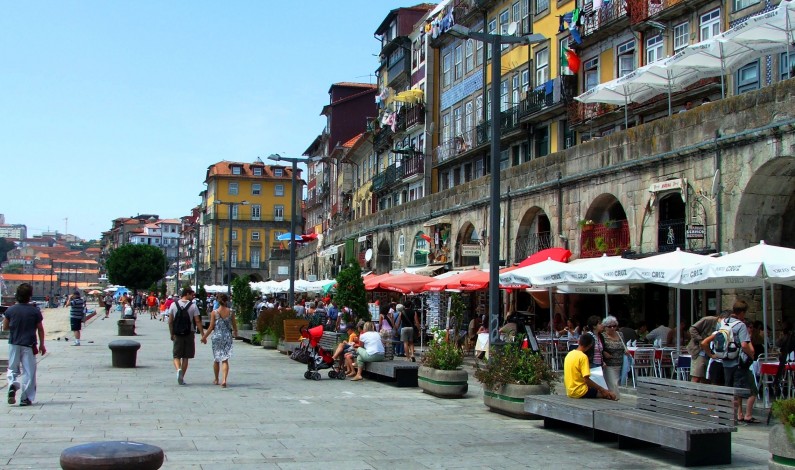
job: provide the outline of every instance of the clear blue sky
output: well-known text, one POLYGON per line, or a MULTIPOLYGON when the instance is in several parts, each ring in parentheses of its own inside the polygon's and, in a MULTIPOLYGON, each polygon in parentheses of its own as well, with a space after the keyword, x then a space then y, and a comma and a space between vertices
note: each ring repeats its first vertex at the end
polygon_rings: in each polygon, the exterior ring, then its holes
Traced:
POLYGON ((92 240, 111 227, 111 219, 145 213, 157 213, 163 218, 178 218, 198 204, 207 166, 220 160, 249 161, 275 153, 299 157, 323 129, 322 106, 328 103, 328 88, 333 82, 350 81, 373 83, 380 43, 372 36, 391 8, 419 3, 383 0, 243 1, 98 1, 31 1, 3 2, 0 26, 0 209, 8 223, 26 224, 30 235, 49 229, 64 232, 67 217, 69 233, 92 240))

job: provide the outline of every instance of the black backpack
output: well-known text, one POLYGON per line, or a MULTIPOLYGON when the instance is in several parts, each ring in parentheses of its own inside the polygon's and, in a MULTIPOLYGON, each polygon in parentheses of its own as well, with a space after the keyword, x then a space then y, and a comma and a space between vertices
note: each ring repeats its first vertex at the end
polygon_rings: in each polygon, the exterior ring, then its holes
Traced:
POLYGON ((174 317, 173 324, 173 334, 180 336, 188 335, 192 333, 190 318, 188 310, 191 304, 189 303, 183 308, 177 300, 174 304, 175 304, 177 311, 174 317))

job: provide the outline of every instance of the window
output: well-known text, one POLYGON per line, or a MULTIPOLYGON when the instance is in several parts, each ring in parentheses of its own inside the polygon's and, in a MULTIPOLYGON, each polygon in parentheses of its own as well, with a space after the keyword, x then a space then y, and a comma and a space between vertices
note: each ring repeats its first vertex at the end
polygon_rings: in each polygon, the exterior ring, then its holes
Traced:
POLYGON ((405 251, 405 236, 401 233, 398 240, 398 254, 399 256, 403 256, 405 251))
POLYGON ((618 77, 622 77, 630 73, 635 70, 635 41, 631 40, 618 46, 617 50, 618 58, 618 77))
POLYGON ((536 0, 536 9, 535 14, 537 14, 545 12, 549 7, 549 0, 536 0))
POLYGON ((789 64, 792 64, 795 57, 795 52, 790 52, 788 57, 786 53, 781 53, 779 60, 779 72, 780 80, 784 80, 789 78, 793 76, 793 67, 789 64))
POLYGON ((474 68, 474 40, 468 39, 465 43, 465 73, 471 72, 474 68))
POLYGON ((753 5, 757 4, 761 0, 734 0, 734 11, 738 11, 746 8, 753 5))
MULTIPOLYGON (((510 10, 507 9, 500 13, 499 19, 500 23, 500 35, 508 35, 508 28, 511 22, 510 19, 510 10)), ((507 44, 501 44, 501 51, 506 49, 510 46, 507 44)))
POLYGON ((647 39, 646 44, 646 63, 649 64, 657 61, 663 58, 664 49, 663 38, 661 34, 647 39))
POLYGON ((230 206, 231 210, 231 214, 233 219, 237 219, 239 215, 239 206, 236 204, 230 206))
POLYGON ((259 268, 260 262, 260 250, 258 249, 252 249, 251 252, 251 267, 254 268, 259 268))
POLYGON ((454 80, 460 80, 463 76, 464 71, 463 68, 463 48, 462 44, 458 44, 454 49, 455 71, 455 75, 454 80))
POLYGON ((546 156, 549 152, 549 126, 545 126, 541 128, 536 128, 535 133, 535 158, 546 156))
POLYGON ((475 106, 475 115, 476 123, 479 124, 483 122, 483 98, 482 96, 478 96, 475 101, 476 105, 475 106))
POLYGON ((258 231, 252 231, 251 234, 251 240, 254 241, 259 241, 260 239, 260 232, 258 231))
POLYGON ((232 174, 235 175, 240 175, 242 170, 240 166, 233 166, 231 167, 232 171, 232 174))
POLYGON ((252 195, 260 195, 261 193, 261 188, 262 190, 261 184, 257 183, 253 184, 252 185, 252 195))
POLYGON ((464 109, 465 109, 464 116, 464 126, 463 130, 464 134, 464 139, 466 144, 471 146, 472 143, 470 135, 473 129, 473 103, 474 102, 470 101, 465 104, 464 109))
POLYGON ((236 248, 231 249, 231 255, 230 259, 231 263, 231 267, 237 267, 237 261, 238 253, 236 248))
POLYGON ((475 179, 477 179, 484 176, 485 175, 484 168, 484 160, 481 158, 475 161, 475 165, 473 177, 475 179))
POLYGON ((274 208, 274 220, 277 221, 283 221, 284 219, 284 205, 275 205, 274 208))
POLYGON ((520 78, 518 74, 515 74, 512 78, 512 103, 514 106, 518 104, 520 100, 520 78))
POLYGON ((521 13, 521 34, 530 34, 531 32, 529 17, 529 0, 522 0, 521 3, 522 12, 521 13))
MULTIPOLYGON (((498 20, 494 19, 488 23, 488 33, 491 34, 496 34, 497 28, 497 21, 498 20)), ((487 59, 490 59, 492 52, 490 47, 488 50, 487 48, 487 59)))
POLYGON ((583 66, 584 76, 584 81, 585 91, 588 91, 594 88, 599 83, 598 68, 599 59, 597 57, 585 61, 583 66))
POLYGON ((675 53, 687 46, 689 43, 689 38, 690 34, 688 21, 683 23, 679 24, 674 27, 674 36, 673 40, 674 48, 674 53, 675 53))
POLYGON ((539 86, 545 83, 549 80, 549 49, 545 49, 540 51, 536 52, 535 57, 536 77, 535 86, 539 86))
POLYGON ((275 196, 279 197, 283 197, 285 193, 285 186, 282 184, 276 184, 275 187, 275 196))
MULTIPOLYGON (((476 41, 476 51, 475 58, 476 66, 480 66, 483 62, 483 54, 482 49, 483 51, 484 43, 481 41, 476 41)), ((484 31, 481 29, 477 31, 481 33, 484 31)))
POLYGON ((282 177, 284 173, 282 168, 275 168, 274 171, 274 176, 277 177, 282 177))
POLYGON ((251 219, 254 220, 260 220, 261 218, 261 205, 257 204, 253 204, 252 206, 251 204, 251 219))
POLYGON ((521 75, 521 86, 523 91, 527 91, 529 90, 529 86, 530 78, 529 80, 530 72, 531 71, 524 69, 526 70, 522 70, 521 75))
POLYGON ((759 62, 758 60, 742 67, 737 72, 737 89, 736 93, 741 94, 750 91, 759 89, 760 85, 759 62))
POLYGON ((446 53, 443 58, 443 69, 442 73, 443 79, 443 86, 446 87, 450 86, 451 82, 451 74, 452 58, 450 53, 446 53))
POLYGON ((509 85, 507 80, 502 80, 500 86, 500 111, 502 112, 507 110, 509 106, 509 85))
POLYGON ((228 194, 231 195, 238 195, 238 183, 236 182, 230 182, 229 185, 228 190, 228 194))
POLYGON ((701 41, 712 38, 720 33, 720 8, 700 16, 700 39, 701 41))
POLYGON ((462 118, 461 107, 458 107, 453 110, 453 114, 454 136, 457 137, 462 136, 462 118))
POLYGON ((233 240, 237 240, 238 238, 237 234, 238 236, 237 230, 232 230, 231 233, 231 239, 233 240))
POLYGON ((452 139, 452 135, 451 116, 449 113, 442 116, 442 125, 441 134, 443 142, 448 142, 452 139))
POLYGON ((516 33, 517 37, 522 35, 521 22, 521 6, 519 1, 516 1, 512 7, 512 11, 513 21, 518 23, 516 33))

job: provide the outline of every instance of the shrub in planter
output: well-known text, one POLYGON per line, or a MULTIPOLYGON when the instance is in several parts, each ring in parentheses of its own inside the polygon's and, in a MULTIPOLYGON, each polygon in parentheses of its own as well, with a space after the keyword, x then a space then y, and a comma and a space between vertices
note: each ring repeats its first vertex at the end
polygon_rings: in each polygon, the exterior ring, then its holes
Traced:
POLYGON ((795 461, 795 437, 793 434, 793 426, 795 426, 795 398, 777 400, 772 405, 772 414, 778 421, 771 429, 769 433, 769 449, 771 456, 768 462, 768 468, 775 469, 792 468, 791 462, 795 461))
POLYGON ((433 337, 421 359, 422 366, 418 369, 418 386, 426 393, 443 398, 459 398, 465 396, 468 390, 468 372, 460 368, 463 363, 463 354, 454 341, 450 341, 443 330, 433 329, 433 337))

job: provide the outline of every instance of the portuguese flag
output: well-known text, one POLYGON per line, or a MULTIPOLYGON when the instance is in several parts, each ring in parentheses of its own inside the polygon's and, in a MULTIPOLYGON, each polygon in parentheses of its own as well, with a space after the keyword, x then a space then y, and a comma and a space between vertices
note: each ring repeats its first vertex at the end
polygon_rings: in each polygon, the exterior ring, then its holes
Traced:
POLYGON ((561 50, 560 59, 561 68, 567 68, 569 73, 566 73, 565 69, 562 71, 567 74, 576 74, 577 74, 580 68, 581 63, 580 59, 575 52, 568 48, 569 47, 564 46, 561 50))

